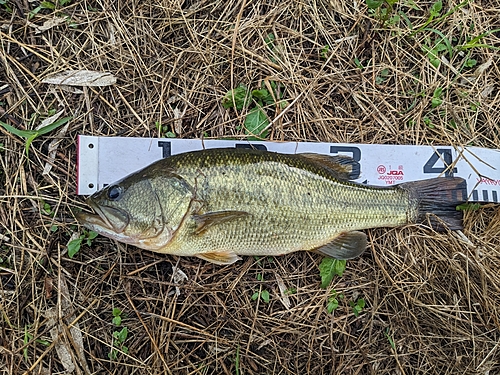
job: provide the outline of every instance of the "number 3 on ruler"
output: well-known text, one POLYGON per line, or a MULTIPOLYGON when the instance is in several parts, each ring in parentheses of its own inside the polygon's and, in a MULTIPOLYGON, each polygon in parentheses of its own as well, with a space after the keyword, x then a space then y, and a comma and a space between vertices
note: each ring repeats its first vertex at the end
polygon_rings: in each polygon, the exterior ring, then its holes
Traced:
MULTIPOLYGON (((330 153, 334 154, 338 154, 340 152, 349 153, 351 154, 353 159, 357 162, 361 162, 361 151, 358 147, 350 146, 338 146, 334 145, 336 146, 330 146, 330 153)), ((359 178, 361 172, 360 170, 360 166, 358 163, 356 168, 353 165, 353 169, 350 174, 350 178, 353 180, 359 178)))
POLYGON ((449 167, 452 163, 452 149, 444 149, 438 148, 432 156, 428 160, 423 167, 423 173, 441 173, 445 172, 445 176, 453 176, 453 173, 457 173, 458 169, 455 167, 451 171, 449 167), (435 167, 435 165, 440 159, 444 165, 443 167, 435 167))

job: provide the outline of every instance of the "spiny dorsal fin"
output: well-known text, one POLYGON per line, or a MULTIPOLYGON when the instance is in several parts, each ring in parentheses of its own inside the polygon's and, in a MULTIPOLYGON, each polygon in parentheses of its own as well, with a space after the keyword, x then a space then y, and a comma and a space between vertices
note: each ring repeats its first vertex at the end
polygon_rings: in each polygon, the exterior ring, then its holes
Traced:
POLYGON ((197 257, 216 264, 221 265, 227 265, 232 264, 241 259, 240 257, 236 255, 233 251, 217 251, 215 252, 205 253, 201 253, 196 255, 197 257))
POLYGON ((352 231, 343 233, 325 245, 313 251, 337 259, 349 259, 356 258, 364 252, 367 246, 367 237, 365 233, 357 231, 352 231))
POLYGON ((247 212, 241 211, 219 211, 215 212, 209 212, 204 214, 191 216, 197 225, 195 232, 196 236, 204 232, 209 228, 214 225, 220 224, 229 221, 239 219, 251 214, 247 212))
POLYGON ((297 154, 306 158, 310 161, 315 163, 328 170, 336 179, 341 180, 352 180, 358 178, 360 171, 360 167, 359 163, 352 158, 347 156, 341 155, 329 155, 310 153, 297 154))

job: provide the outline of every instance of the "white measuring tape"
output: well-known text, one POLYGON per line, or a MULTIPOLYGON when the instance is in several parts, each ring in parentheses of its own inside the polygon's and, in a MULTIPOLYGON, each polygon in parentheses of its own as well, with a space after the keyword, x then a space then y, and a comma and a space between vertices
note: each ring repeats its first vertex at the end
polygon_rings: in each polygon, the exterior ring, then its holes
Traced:
POLYGON ((350 156, 360 163, 361 171, 355 182, 381 186, 392 185, 404 182, 427 179, 444 175, 462 177, 467 181, 469 200, 475 202, 500 202, 500 150, 473 147, 455 148, 451 146, 420 146, 365 144, 346 144, 299 142, 272 142, 223 140, 175 139, 79 136, 78 149, 78 180, 77 195, 90 195, 103 187, 120 179, 135 171, 141 169, 155 161, 176 154, 208 148, 225 148, 229 147, 254 148, 283 153, 314 153, 336 155, 340 154, 350 156))

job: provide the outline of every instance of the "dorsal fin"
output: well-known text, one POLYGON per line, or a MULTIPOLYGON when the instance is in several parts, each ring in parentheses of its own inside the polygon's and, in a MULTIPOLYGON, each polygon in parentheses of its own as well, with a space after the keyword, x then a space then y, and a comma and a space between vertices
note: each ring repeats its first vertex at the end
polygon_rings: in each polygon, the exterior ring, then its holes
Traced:
POLYGON ((328 170, 336 179, 345 181, 357 179, 360 174, 360 164, 352 158, 347 156, 341 155, 329 155, 310 153, 297 154, 306 158, 310 161, 328 170))

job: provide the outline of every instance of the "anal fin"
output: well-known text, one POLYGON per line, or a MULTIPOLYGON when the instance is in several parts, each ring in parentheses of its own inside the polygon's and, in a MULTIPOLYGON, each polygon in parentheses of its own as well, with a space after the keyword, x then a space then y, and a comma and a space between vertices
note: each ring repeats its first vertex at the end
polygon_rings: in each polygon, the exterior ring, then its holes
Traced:
POLYGON ((365 233, 358 231, 352 231, 343 233, 328 243, 314 250, 315 252, 334 258, 343 260, 356 258, 364 252, 367 246, 367 237, 365 233))
POLYGON ((221 265, 228 265, 232 264, 241 259, 237 254, 232 251, 214 251, 216 252, 204 253, 196 254, 197 257, 216 264, 221 265))

